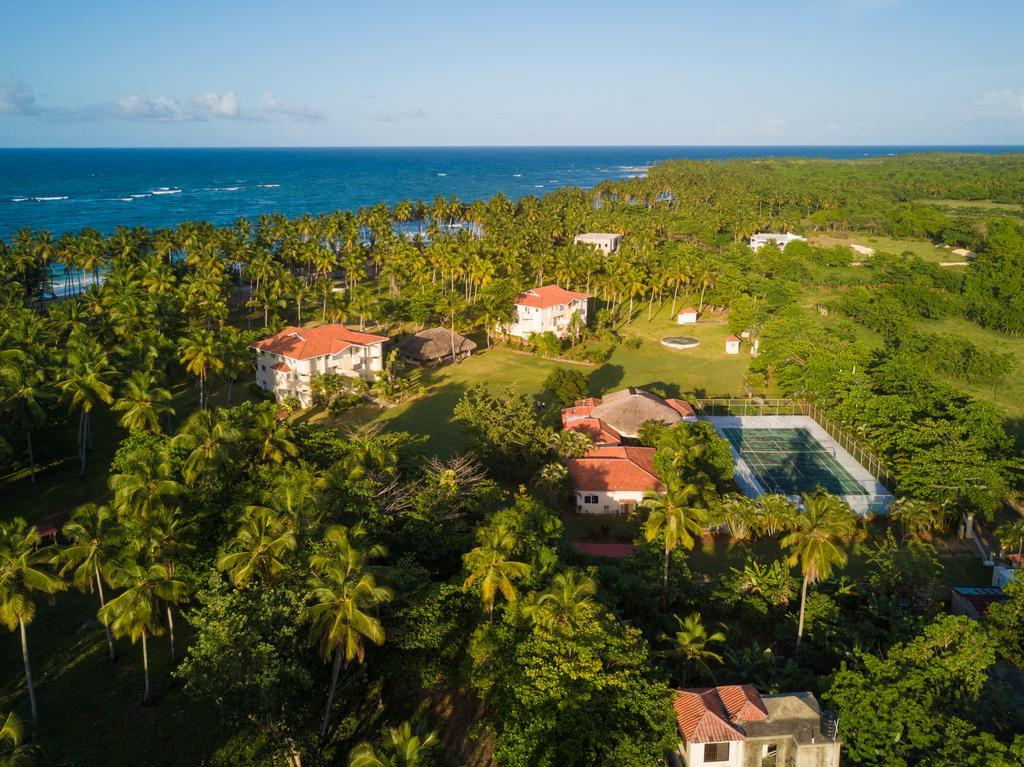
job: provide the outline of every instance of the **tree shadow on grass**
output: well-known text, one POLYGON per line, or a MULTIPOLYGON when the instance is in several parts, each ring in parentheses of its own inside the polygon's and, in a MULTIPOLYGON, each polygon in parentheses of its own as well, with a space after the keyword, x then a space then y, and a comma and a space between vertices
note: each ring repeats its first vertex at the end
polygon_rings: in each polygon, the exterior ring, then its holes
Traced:
POLYGON ((466 450, 468 443, 460 426, 454 419, 454 409, 468 387, 464 384, 448 383, 431 390, 425 395, 404 406, 401 412, 391 417, 385 416, 382 422, 389 431, 403 431, 427 436, 428 440, 424 447, 424 452, 444 458, 450 457, 466 450))
POLYGON ((591 373, 588 377, 587 383, 589 393, 593 396, 599 396, 617 387, 623 380, 625 373, 624 368, 618 364, 605 363, 591 373))

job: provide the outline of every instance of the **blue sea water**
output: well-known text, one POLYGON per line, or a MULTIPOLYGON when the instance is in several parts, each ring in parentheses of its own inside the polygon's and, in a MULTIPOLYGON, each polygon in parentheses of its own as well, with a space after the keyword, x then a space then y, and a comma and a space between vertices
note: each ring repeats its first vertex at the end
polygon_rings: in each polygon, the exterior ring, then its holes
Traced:
POLYGON ((189 149, 0 149, 0 238, 9 239, 19 228, 48 229, 56 234, 92 226, 107 234, 117 225, 158 227, 174 225, 186 220, 205 220, 220 224, 277 210, 289 216, 368 206, 381 201, 391 204, 405 198, 431 200, 437 195, 456 196, 465 201, 490 197, 500 191, 514 199, 568 185, 589 188, 607 179, 634 176, 645 166, 670 158, 713 158, 787 156, 850 158, 939 149, 991 153, 1021 151, 1022 147, 898 147, 894 146, 832 147, 643 147, 343 148, 189 149))

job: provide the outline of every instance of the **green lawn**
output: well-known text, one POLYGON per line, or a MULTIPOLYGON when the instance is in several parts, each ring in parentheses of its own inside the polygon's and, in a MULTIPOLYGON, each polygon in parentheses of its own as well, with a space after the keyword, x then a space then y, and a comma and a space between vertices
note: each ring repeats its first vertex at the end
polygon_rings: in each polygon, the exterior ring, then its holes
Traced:
POLYGON ((969 320, 962 318, 948 318, 940 320, 920 320, 917 325, 922 331, 962 336, 981 348, 1001 352, 1012 353, 1016 359, 1016 368, 1006 379, 992 384, 947 380, 953 386, 975 397, 993 402, 1000 407, 1012 418, 1020 420, 1024 415, 1024 337, 1012 336, 984 328, 969 320))
MULTIPOLYGON (((901 254, 908 251, 927 261, 936 263, 962 260, 943 247, 934 245, 931 241, 923 239, 898 239, 866 233, 849 232, 826 235, 814 235, 809 238, 812 243, 826 247, 841 244, 854 244, 863 245, 873 248, 877 251, 892 254, 901 254)), ((858 256, 858 259, 871 258, 858 256)))
MULTIPOLYGON (((454 407, 464 392, 479 381, 495 388, 510 386, 527 395, 539 394, 544 378, 556 367, 572 367, 588 377, 590 394, 599 395, 629 386, 654 386, 676 395, 714 396, 741 395, 743 379, 749 364, 749 354, 727 356, 724 351, 725 339, 729 332, 725 324, 709 322, 679 327, 669 315, 671 306, 665 305, 648 322, 645 308, 638 312, 638 318, 620 330, 624 338, 640 338, 640 346, 634 349, 627 343, 620 344, 607 362, 599 366, 571 365, 505 349, 485 349, 457 364, 415 371, 415 384, 428 387, 426 394, 380 414, 378 418, 390 428, 428 436, 427 452, 447 457, 466 448, 465 438, 453 417, 454 407), (683 334, 701 339, 701 346, 688 350, 673 350, 659 344, 662 337, 683 334)), ((353 415, 343 415, 341 423, 374 417, 375 412, 365 409, 353 415)), ((318 414, 309 418, 310 422, 338 423, 337 419, 318 414)))
POLYGON ((915 202, 929 204, 954 211, 959 214, 969 214, 975 211, 986 214, 1003 212, 1018 215, 1024 212, 1024 205, 1017 203, 1010 203, 987 200, 941 199, 920 199, 915 202))

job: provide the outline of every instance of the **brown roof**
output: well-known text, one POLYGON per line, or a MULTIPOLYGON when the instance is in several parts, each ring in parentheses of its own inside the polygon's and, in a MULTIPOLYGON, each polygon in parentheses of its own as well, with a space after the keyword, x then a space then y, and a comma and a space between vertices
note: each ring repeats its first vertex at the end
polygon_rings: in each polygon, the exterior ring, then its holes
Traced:
POLYGON ((288 327, 275 335, 257 342, 255 348, 262 351, 296 360, 303 360, 337 353, 353 345, 364 346, 387 341, 387 337, 352 331, 337 323, 313 328, 288 327))
POLYGON ((564 427, 568 430, 577 431, 586 434, 595 444, 608 443, 619 444, 622 440, 622 436, 610 426, 599 419, 585 417, 570 420, 564 427))
POLYGON ((546 308, 569 303, 574 300, 590 298, 588 294, 565 290, 556 285, 549 285, 525 291, 516 298, 515 304, 535 308, 546 308))
POLYGON ((668 405, 661 397, 641 389, 630 388, 606 395, 599 405, 593 408, 591 415, 602 420, 625 437, 636 437, 642 424, 648 421, 654 421, 669 425, 677 424, 682 418, 679 410, 668 405))
POLYGON ((673 398, 665 399, 665 403, 674 410, 679 413, 683 419, 696 419, 696 412, 692 405, 687 401, 673 398))
MULTIPOLYGON (((398 345, 403 355, 415 360, 424 361, 431 361, 441 359, 452 354, 452 330, 437 327, 424 330, 403 339, 398 345)), ((455 355, 468 353, 477 348, 477 344, 471 340, 455 332, 454 337, 455 355)))
POLYGON ((741 727, 742 723, 763 721, 768 718, 768 713, 756 688, 750 684, 722 686, 713 688, 693 688, 676 692, 673 703, 680 732, 686 743, 701 743, 745 740, 746 736, 741 727))
POLYGON ((696 314, 697 310, 692 307, 688 306, 680 310, 679 314, 686 314, 691 313, 696 314))
POLYGON ((576 489, 583 491, 627 491, 644 492, 648 491, 663 492, 664 488, 658 477, 653 464, 655 449, 642 447, 605 446, 595 448, 582 457, 567 460, 568 470, 576 489))
POLYGON ((731 335, 726 338, 727 343, 728 342, 730 341, 739 342, 741 339, 734 335, 731 335))
POLYGON ((271 365, 271 369, 276 371, 283 372, 291 372, 292 368, 286 363, 282 361, 271 365))

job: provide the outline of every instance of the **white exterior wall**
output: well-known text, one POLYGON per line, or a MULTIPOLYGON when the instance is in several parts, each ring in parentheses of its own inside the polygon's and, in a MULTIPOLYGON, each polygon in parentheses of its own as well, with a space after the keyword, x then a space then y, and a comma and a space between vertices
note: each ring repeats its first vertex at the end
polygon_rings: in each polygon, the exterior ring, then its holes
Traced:
POLYGON ((586 299, 575 299, 568 304, 544 308, 535 308, 516 304, 514 321, 503 330, 506 334, 526 339, 531 335, 550 331, 560 338, 567 336, 567 329, 573 314, 578 313, 582 322, 586 324, 588 320, 587 313, 588 303, 586 299))
POLYGON ((679 312, 677 320, 678 324, 693 324, 697 322, 697 312, 679 312))
POLYGON ((278 402, 290 396, 297 397, 304 408, 312 405, 311 376, 316 373, 330 373, 350 377, 360 377, 373 382, 383 367, 383 341, 366 346, 352 345, 333 355, 326 355, 303 360, 296 360, 264 351, 257 351, 256 368, 256 382, 264 390, 273 392, 278 402), (283 362, 291 368, 290 372, 272 370, 272 366, 283 362))
POLYGON ((727 354, 735 355, 739 353, 740 349, 740 341, 726 341, 725 349, 727 354))
POLYGON ((742 767, 744 755, 744 741, 730 741, 729 759, 725 761, 705 762, 703 758, 705 743, 681 744, 680 749, 686 767, 729 767, 742 767))
POLYGON ((574 237, 574 243, 591 245, 599 249, 606 255, 616 251, 622 236, 617 234, 600 235, 596 234, 581 234, 574 237))
POLYGON ((576 490, 577 511, 582 513, 607 514, 620 513, 620 504, 625 503, 639 504, 644 498, 644 491, 614 491, 592 490, 576 490), (597 503, 584 503, 584 496, 597 496, 597 503))

